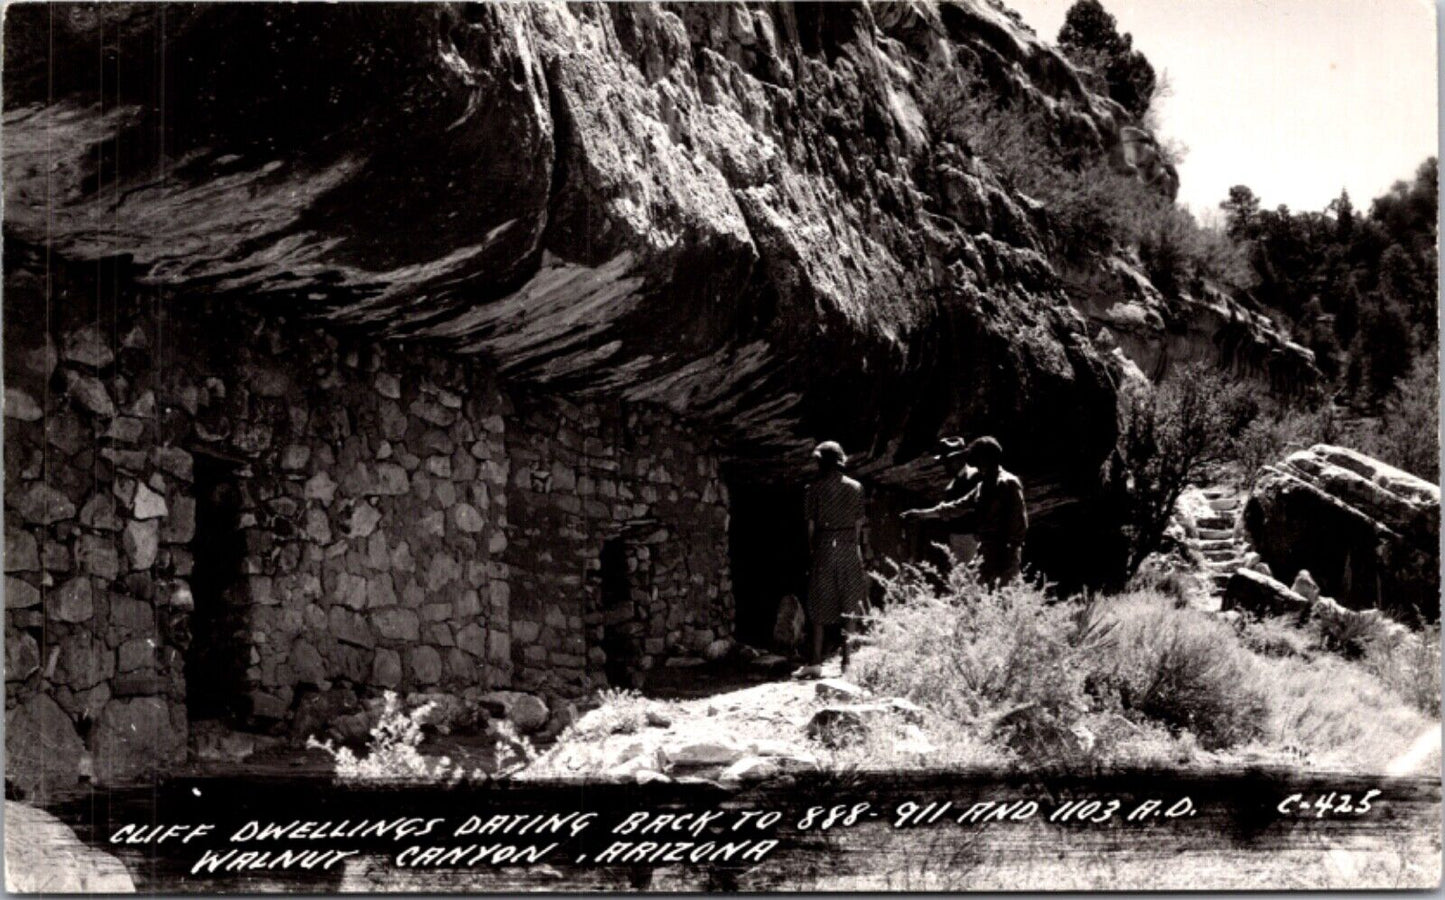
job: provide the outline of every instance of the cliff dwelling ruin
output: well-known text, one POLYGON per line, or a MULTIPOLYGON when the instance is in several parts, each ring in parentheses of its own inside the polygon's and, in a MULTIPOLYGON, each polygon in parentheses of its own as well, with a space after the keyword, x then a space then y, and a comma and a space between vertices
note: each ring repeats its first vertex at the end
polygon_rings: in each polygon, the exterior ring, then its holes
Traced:
POLYGON ((1131 272, 1101 268, 1086 299, 1063 289, 1028 205, 960 147, 927 140, 917 87, 933 69, 965 56, 1058 113, 1065 133, 1169 191, 1172 175, 1114 105, 1086 91, 1054 51, 1002 21, 987 3, 941 5, 812 6, 459 4, 363 10, 351 5, 17 6, 7 10, 5 150, 6 708, 48 751, 11 765, 76 775, 86 754, 99 781, 118 780, 184 758, 188 722, 216 718, 273 729, 325 711, 329 691, 518 692, 572 699, 656 667, 704 659, 765 635, 780 596, 802 590, 801 488, 814 439, 841 440, 871 492, 873 560, 918 552, 920 542, 881 514, 940 486, 926 453, 940 433, 997 434, 1030 492, 1030 564, 1084 584, 1109 560, 1089 523, 1128 353, 1152 368, 1204 355, 1275 382, 1309 377, 1308 355, 1223 298, 1197 298, 1180 313, 1131 272))

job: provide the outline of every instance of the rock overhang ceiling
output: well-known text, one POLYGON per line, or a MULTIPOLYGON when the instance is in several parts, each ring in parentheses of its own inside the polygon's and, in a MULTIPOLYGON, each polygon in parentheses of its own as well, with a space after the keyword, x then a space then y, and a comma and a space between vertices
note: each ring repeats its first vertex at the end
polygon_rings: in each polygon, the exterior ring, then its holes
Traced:
POLYGON ((919 461, 940 430, 1001 433, 1018 467, 1053 486, 1090 478, 1113 443, 1115 386, 1042 250, 1037 212, 965 150, 931 139, 924 111, 927 81, 966 57, 1055 112, 1071 133, 1106 150, 1118 142, 1120 111, 1082 88, 1070 65, 998 9, 980 0, 946 4, 432 4, 16 6, 7 11, 5 88, 5 234, 11 243, 46 247, 57 260, 121 259, 138 287, 163 289, 168 297, 222 296, 487 359, 515 382, 661 404, 719 431, 733 449, 736 465, 763 478, 794 470, 814 437, 841 438, 871 476, 909 486, 937 476, 919 461))

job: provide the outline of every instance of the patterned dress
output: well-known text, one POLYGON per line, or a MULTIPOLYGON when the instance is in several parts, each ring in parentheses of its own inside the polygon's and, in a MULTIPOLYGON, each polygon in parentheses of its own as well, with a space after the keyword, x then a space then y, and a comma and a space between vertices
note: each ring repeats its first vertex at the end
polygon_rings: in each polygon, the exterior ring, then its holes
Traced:
POLYGON ((805 515, 813 530, 807 610, 810 621, 824 625, 840 624, 844 615, 859 615, 866 606, 867 588, 857 527, 864 519, 863 492, 858 482, 839 473, 831 473, 821 477, 807 488, 805 500, 805 515))

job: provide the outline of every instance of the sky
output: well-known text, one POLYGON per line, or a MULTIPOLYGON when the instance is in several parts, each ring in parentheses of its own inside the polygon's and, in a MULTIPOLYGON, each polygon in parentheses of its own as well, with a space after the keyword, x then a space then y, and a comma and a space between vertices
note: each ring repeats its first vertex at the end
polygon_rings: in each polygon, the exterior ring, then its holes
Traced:
MULTIPOLYGON (((1410 178, 1421 161, 1437 152, 1436 10, 1431 0, 1101 0, 1157 70, 1166 70, 1173 94, 1161 102, 1161 135, 1186 144, 1179 199, 1198 214, 1214 210, 1233 184, 1247 184, 1267 207, 1320 210, 1345 187, 1357 207, 1364 207, 1397 180, 1410 178)), ((1042 38, 1053 43, 1071 0, 1006 0, 1042 38)))

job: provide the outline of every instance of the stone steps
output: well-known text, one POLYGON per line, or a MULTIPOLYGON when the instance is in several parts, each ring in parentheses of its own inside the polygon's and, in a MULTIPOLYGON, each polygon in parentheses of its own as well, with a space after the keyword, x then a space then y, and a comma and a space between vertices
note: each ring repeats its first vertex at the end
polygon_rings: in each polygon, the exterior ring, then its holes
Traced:
POLYGON ((1209 488, 1202 491, 1210 512, 1196 520, 1196 534, 1191 543, 1203 558, 1202 572, 1210 589, 1210 595, 1201 602, 1217 611, 1225 588, 1236 571, 1243 567, 1248 549, 1247 540, 1236 534, 1237 519, 1243 507, 1245 496, 1229 488, 1209 488))

